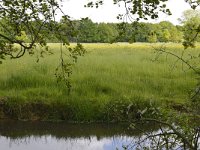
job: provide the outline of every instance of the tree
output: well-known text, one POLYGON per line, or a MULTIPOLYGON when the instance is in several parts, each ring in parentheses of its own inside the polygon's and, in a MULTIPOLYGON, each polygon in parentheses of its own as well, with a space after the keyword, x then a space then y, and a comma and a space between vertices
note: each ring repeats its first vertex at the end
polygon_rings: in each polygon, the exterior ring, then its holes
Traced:
MULTIPOLYGON (((169 0, 143 0, 145 1, 139 0, 113 0, 113 4, 116 5, 121 6, 121 5, 125 7, 126 11, 126 13, 125 14, 121 14, 116 18, 124 20, 125 18, 126 17, 131 20, 133 21, 139 20, 143 18, 143 19, 147 20, 149 16, 151 19, 155 19, 159 17, 159 15, 158 17, 159 12, 167 13, 165 14, 171 15, 171 13, 170 11, 166 6, 165 2, 169 0), (135 15, 136 20, 132 20, 133 19, 131 15, 135 15)), ((92 0, 84 7, 94 7, 98 8, 100 6, 98 5, 103 5, 104 0, 92 0)))
POLYGON ((97 42, 110 43, 111 43, 115 40, 118 35, 118 33, 114 28, 113 29, 111 25, 105 23, 101 23, 97 25, 97 30, 96 37, 98 37, 98 38, 97 42))
POLYGON ((182 18, 180 19, 179 19, 183 25, 183 29, 184 41, 185 39, 184 43, 183 43, 186 48, 189 47, 194 47, 195 45, 196 40, 198 43, 200 40, 200 34, 199 36, 200 28, 200 11, 198 10, 186 10, 183 14, 182 18))
POLYGON ((159 23, 160 27, 160 31, 159 29, 158 33, 160 41, 161 42, 180 42, 182 39, 182 34, 171 22, 165 21, 163 21, 159 23))
MULTIPOLYGON (((54 1, 49 2, 48 0, 41 1, 39 0, 22 1, 24 0, 12 0, 14 1, 2 0, 0 6, 0 18, 1 22, 0 25, 1 29, 0 36, 2 40, 0 41, 1 49, 0 53, 2 58, 6 55, 8 55, 12 58, 18 58, 22 56, 23 56, 26 51, 33 53, 33 49, 36 45, 34 44, 38 43, 42 46, 43 46, 47 45, 44 39, 46 33, 51 31, 56 34, 54 28, 58 28, 54 21, 53 23, 52 21, 55 17, 56 9, 60 6, 54 1), (25 31, 28 36, 27 37, 30 42, 31 43, 27 43, 22 39, 18 39, 17 37, 21 36, 22 31, 25 31), (13 46, 10 46, 14 44, 14 43, 19 45, 23 48, 21 49, 20 49, 18 53, 13 53, 13 46), (51 21, 51 25, 49 24, 51 21)), ((65 17, 65 19, 70 19, 66 17, 65 17)))
POLYGON ((153 32, 151 32, 147 38, 147 41, 151 43, 156 43, 157 41, 157 35, 153 32))
POLYGON ((163 42, 169 42, 170 40, 171 35, 168 29, 164 29, 163 31, 162 29, 160 41, 163 42))
MULTIPOLYGON (((47 45, 47 40, 46 36, 51 35, 53 36, 64 45, 68 47, 69 43, 68 36, 75 36, 74 28, 72 23, 70 17, 66 15, 63 15, 62 20, 66 22, 70 32, 70 35, 63 34, 60 24, 57 23, 55 19, 58 11, 62 11, 60 6, 57 0, 11 0, 13 1, 7 0, 2 0, 0 3, 0 63, 2 63, 2 59, 9 57, 12 59, 20 58, 26 53, 33 54, 36 52, 35 49, 38 44, 44 49, 41 49, 40 55, 44 55, 44 52, 49 52, 49 49, 47 45)), ((63 53, 61 48, 60 64, 56 70, 56 75, 59 80, 64 80, 69 88, 71 83, 67 80, 72 72, 70 68, 77 60, 77 56, 83 55, 84 51, 83 47, 79 44, 76 45, 78 46, 73 49, 67 47, 70 53, 69 54, 71 61, 66 63, 63 53)))
POLYGON ((185 10, 182 15, 181 18, 178 19, 181 24, 183 24, 188 21, 192 19, 193 18, 199 18, 200 16, 200 10, 188 9, 190 10, 185 10))
MULTIPOLYGON (((156 31, 152 28, 152 24, 146 23, 139 23, 137 28, 136 29, 136 33, 135 37, 137 42, 151 42, 151 40, 147 38, 153 38, 151 37, 155 38, 155 36, 156 36, 154 32, 156 31)), ((154 42, 156 42, 155 39, 154 42)))
POLYGON ((78 22, 77 31, 78 29, 78 41, 83 42, 89 43, 90 42, 95 42, 95 39, 94 41, 97 32, 97 28, 95 24, 96 23, 93 23, 91 19, 87 18, 84 18, 78 22))
MULTIPOLYGON (((133 29, 131 25, 128 23, 124 22, 122 23, 118 23, 116 26, 117 32, 118 30, 118 35, 119 35, 116 39, 116 41, 121 42, 131 42, 132 40, 131 41, 133 33, 133 29)), ((135 42, 134 39, 133 42, 135 42)))

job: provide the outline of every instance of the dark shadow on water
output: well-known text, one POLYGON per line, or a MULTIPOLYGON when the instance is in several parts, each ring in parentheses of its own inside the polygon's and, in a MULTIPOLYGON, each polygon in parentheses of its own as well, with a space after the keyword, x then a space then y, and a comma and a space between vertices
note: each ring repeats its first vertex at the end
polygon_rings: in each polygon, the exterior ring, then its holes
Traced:
MULTIPOLYGON (((0 149, 5 150, 49 150, 79 150, 79 149, 83 150, 94 149, 100 150, 104 150, 117 149, 115 148, 122 149, 122 146, 131 143, 133 140, 142 135, 140 131, 136 130, 132 130, 128 129, 128 124, 71 124, 63 122, 59 123, 45 122, 24 122, 8 120, 0 120, 0 149)), ((156 130, 156 128, 151 127, 150 128, 148 124, 146 127, 143 127, 144 130, 156 130)))

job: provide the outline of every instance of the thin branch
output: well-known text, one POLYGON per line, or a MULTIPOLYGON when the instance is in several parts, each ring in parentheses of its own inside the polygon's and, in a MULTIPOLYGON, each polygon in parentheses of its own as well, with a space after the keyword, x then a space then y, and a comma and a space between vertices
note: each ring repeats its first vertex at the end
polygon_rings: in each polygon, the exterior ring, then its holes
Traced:
POLYGON ((142 121, 146 121, 158 123, 169 127, 172 131, 173 129, 174 134, 175 134, 183 140, 185 144, 186 143, 191 149, 194 149, 193 145, 190 143, 184 134, 177 131, 177 129, 170 124, 169 123, 154 119, 145 118, 145 119, 140 120, 142 121))
POLYGON ((189 69, 192 69, 196 74, 200 75, 200 71, 195 69, 193 66, 184 59, 181 57, 169 51, 164 50, 166 49, 160 48, 156 48, 154 47, 155 50, 161 52, 168 54, 169 54, 175 57, 181 61, 189 67, 189 69))

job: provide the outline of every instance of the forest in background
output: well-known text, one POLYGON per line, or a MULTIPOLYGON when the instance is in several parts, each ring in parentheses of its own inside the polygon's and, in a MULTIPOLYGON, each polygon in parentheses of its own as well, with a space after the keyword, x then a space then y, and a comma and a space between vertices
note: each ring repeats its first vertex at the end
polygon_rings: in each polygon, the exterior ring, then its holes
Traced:
MULTIPOLYGON (((171 22, 167 21, 163 21, 155 24, 151 23, 138 22, 128 23, 118 24, 120 23, 95 23, 91 20, 87 18, 80 20, 75 20, 71 22, 73 25, 75 30, 78 32, 76 37, 70 37, 69 40, 70 42, 91 43, 104 43, 123 42, 127 42, 131 43, 136 42, 147 42, 151 43, 160 42, 182 42, 183 38, 183 26, 178 25, 174 26, 171 22)), ((63 34, 69 37, 68 31, 69 32, 67 23, 61 20, 60 23, 59 23, 63 31, 63 34)), ((53 36, 49 35, 48 38, 48 42, 53 43, 55 43, 60 42, 53 36)))

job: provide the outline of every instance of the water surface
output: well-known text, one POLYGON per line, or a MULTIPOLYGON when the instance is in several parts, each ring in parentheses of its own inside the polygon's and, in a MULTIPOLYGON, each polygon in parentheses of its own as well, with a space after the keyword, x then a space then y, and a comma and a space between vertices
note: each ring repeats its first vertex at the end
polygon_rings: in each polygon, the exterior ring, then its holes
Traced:
POLYGON ((8 121, 0 121, 0 149, 3 150, 108 150, 122 149, 123 145, 128 145, 132 143, 141 133, 138 131, 127 130, 128 125, 110 124, 73 124, 65 123, 31 122, 8 121))

